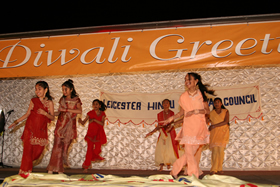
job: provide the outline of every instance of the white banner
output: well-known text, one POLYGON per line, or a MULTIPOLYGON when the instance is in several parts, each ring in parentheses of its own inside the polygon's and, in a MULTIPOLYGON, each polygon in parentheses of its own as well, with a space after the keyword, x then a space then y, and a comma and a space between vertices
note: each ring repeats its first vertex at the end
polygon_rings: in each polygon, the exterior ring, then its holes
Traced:
MULTIPOLYGON (((160 93, 138 93, 134 92, 128 93, 113 93, 102 91, 100 93, 101 99, 107 107, 106 114, 108 120, 112 123, 118 122, 122 123, 126 123, 131 122, 138 125, 142 123, 151 125, 157 123, 157 113, 163 110, 161 102, 165 99, 169 99, 171 102, 170 108, 175 114, 179 111, 180 107, 178 103, 180 97, 184 90, 172 90, 172 91, 160 93)), ((211 111, 213 107, 213 101, 215 97, 220 97, 222 100, 225 107, 229 110, 230 114, 230 122, 236 119, 241 120, 245 120, 249 118, 258 118, 262 116, 260 93, 259 92, 259 84, 247 84, 245 85, 239 85, 228 87, 213 87, 217 96, 209 96, 209 106, 211 111)))
POLYGON ((169 99, 171 102, 170 109, 176 114, 179 110, 179 105, 178 103, 180 95, 185 91, 183 90, 172 90, 172 91, 160 93, 138 93, 134 92, 128 93, 112 93, 101 91, 100 94, 100 98, 105 104, 107 106, 106 115, 109 121, 113 123, 117 121, 121 123, 126 123, 131 122, 135 124, 147 124, 151 125, 157 123, 157 113, 163 110, 162 105, 162 101, 165 99, 169 99))
MULTIPOLYGON (((230 116, 230 121, 232 121, 236 119, 241 120, 245 120, 251 118, 258 118, 262 116, 261 103, 260 93, 259 88, 259 84, 246 84, 244 85, 239 85, 227 87, 213 87, 211 88, 215 90, 216 95, 218 95, 214 97, 220 97, 222 100, 225 107, 229 110, 230 116)), ((210 98, 209 102, 210 110, 213 108, 213 98, 210 98)))

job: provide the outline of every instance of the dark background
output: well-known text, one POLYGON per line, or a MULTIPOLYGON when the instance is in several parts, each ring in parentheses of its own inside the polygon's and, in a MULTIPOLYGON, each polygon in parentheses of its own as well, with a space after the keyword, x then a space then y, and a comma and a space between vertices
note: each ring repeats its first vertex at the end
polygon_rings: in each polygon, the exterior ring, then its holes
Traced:
POLYGON ((216 1, 192 1, 187 0, 181 1, 124 1, 119 1, 106 1, 101 1, 103 2, 93 1, 34 1, 33 3, 21 2, 16 1, 12 2, 1 3, 0 16, 0 34, 7 33, 35 31, 83 27, 123 24, 162 21, 207 18, 250 15, 268 14, 279 13, 279 1, 264 1, 260 2, 248 1, 223 1, 223 3, 216 1))

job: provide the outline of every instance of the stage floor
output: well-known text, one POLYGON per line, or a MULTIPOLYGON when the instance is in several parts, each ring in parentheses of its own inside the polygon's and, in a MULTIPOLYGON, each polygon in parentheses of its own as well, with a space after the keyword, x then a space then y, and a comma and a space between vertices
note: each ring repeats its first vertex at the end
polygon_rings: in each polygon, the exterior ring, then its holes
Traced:
MULTIPOLYGON (((251 182, 251 183, 268 184, 276 185, 280 186, 280 171, 224 171, 224 175, 235 177, 241 180, 251 182)), ((122 170, 118 169, 110 170, 101 169, 103 170, 93 169, 89 169, 87 174, 95 174, 114 175, 122 177, 126 177, 135 176, 144 177, 154 175, 160 175, 169 174, 169 171, 160 171, 162 172, 155 170, 122 170)), ((7 177, 18 174, 19 168, 0 168, 0 178, 1 182, 7 177)), ((70 176, 71 175, 84 174, 82 169, 66 169, 65 174, 70 176)), ((33 171, 35 173, 45 173, 47 172, 45 168, 34 168, 33 171)), ((204 174, 199 178, 203 178, 203 176, 209 174, 209 171, 204 171, 204 174)))

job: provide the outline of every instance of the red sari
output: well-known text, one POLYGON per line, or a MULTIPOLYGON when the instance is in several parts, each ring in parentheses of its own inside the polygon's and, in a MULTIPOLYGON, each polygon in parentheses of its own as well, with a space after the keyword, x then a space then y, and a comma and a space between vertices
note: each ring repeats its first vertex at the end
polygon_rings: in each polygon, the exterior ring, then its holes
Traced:
POLYGON ((47 125, 50 121, 50 119, 44 115, 36 113, 38 109, 42 109, 47 112, 49 112, 48 110, 48 106, 46 106, 42 103, 38 97, 31 99, 32 103, 33 103, 33 107, 26 121, 24 131, 21 138, 23 142, 23 151, 22 160, 19 172, 19 174, 26 174, 32 172, 33 165, 33 161, 38 159, 41 155, 45 147, 48 143, 48 134, 47 125))
MULTIPOLYGON (((54 134, 54 143, 52 153, 49 164, 47 168, 48 171, 60 172, 64 172, 64 166, 69 167, 68 161, 67 158, 68 149, 72 141, 72 140, 77 138, 76 119, 77 115, 76 113, 66 112, 60 112, 56 125, 56 128, 54 134)), ((60 106, 60 107, 70 109, 77 109, 77 105, 80 104, 82 105, 81 100, 77 97, 69 99, 62 97, 59 102, 60 106)))
MULTIPOLYGON (((88 169, 91 163, 91 161, 102 160, 104 160, 104 158, 98 155, 101 153, 101 146, 106 143, 107 143, 107 140, 105 132, 103 126, 95 122, 91 122, 88 127, 88 129, 85 139, 87 142, 88 146, 86 156, 86 158, 82 166, 83 168, 88 169)), ((103 110, 98 116, 94 110, 91 111, 86 114, 89 116, 89 120, 91 119, 95 119, 99 121, 102 121, 103 116, 107 117, 106 116, 105 112, 103 110)))

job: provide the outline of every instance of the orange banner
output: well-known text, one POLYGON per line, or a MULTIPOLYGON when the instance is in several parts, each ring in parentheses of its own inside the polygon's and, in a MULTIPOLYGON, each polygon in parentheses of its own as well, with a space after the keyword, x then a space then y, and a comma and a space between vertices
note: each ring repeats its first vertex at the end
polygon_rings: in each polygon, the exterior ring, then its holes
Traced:
POLYGON ((280 50, 280 22, 264 22, 258 23, 206 26, 200 27, 182 27, 161 29, 139 30, 131 31, 98 33, 63 36, 54 36, 39 38, 30 38, 18 40, 4 40, 0 41, 0 77, 18 77, 83 74, 125 72, 131 72, 180 69, 221 67, 234 66, 241 66, 271 64, 279 64, 280 50))

